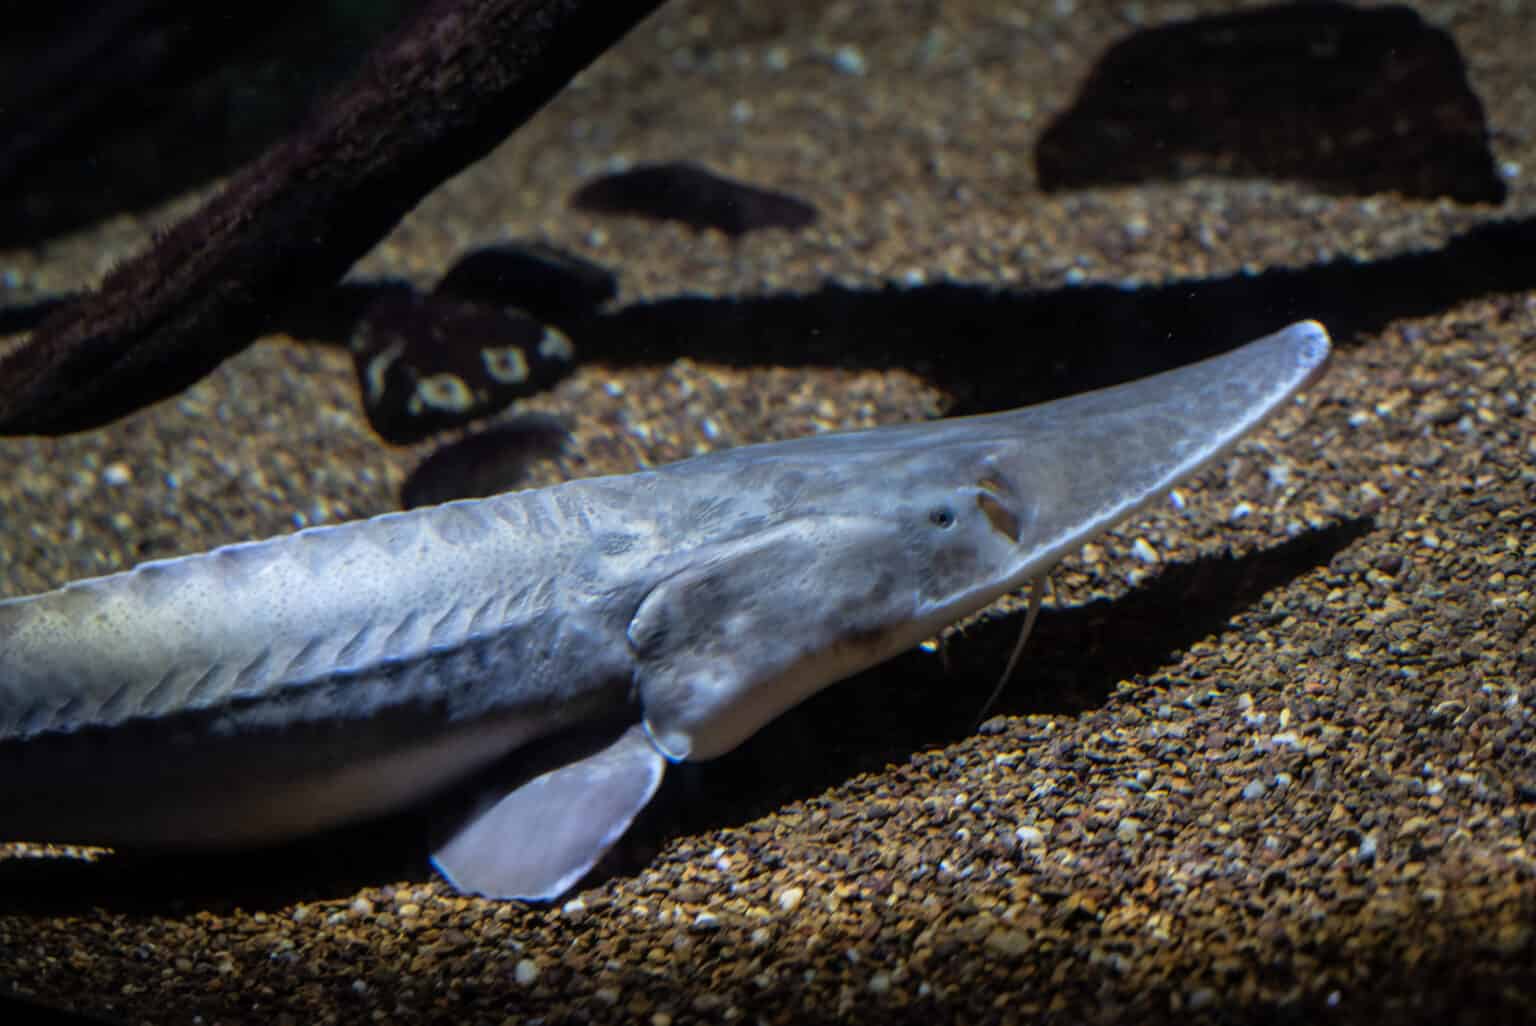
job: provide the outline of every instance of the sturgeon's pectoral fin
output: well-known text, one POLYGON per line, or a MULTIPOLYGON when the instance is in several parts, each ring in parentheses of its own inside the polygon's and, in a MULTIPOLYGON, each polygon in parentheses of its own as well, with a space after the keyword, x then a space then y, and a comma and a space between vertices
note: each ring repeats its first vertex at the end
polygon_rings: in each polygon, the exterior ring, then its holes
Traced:
POLYGON ((638 724, 595 753, 534 777, 467 819, 430 857, 435 867, 456 890, 490 897, 545 901, 555 899, 579 881, 621 836, 658 789, 667 763, 638 724))

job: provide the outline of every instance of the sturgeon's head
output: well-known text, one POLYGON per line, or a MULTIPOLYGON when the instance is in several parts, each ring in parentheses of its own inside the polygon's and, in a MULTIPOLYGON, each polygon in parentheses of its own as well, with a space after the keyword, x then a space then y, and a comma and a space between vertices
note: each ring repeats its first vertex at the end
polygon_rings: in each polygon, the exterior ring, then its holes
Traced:
POLYGON ((1322 371, 1330 346, 1321 325, 1304 322, 1220 356, 1132 383, 1005 413, 804 439, 723 453, 694 464, 725 480, 793 476, 801 495, 784 516, 753 532, 692 552, 644 598, 628 629, 646 726, 658 748, 671 759, 708 758, 728 751, 775 716, 824 686, 893 655, 1048 571, 1063 555, 1140 508, 1219 456, 1322 371))

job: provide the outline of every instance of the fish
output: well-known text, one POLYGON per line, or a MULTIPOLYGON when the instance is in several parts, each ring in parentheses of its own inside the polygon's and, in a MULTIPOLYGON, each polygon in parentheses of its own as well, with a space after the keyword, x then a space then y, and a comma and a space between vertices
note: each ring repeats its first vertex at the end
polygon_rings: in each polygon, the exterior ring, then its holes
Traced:
POLYGON ((259 847, 428 802, 542 745, 562 755, 490 794, 446 831, 430 862, 457 891, 495 898, 552 901, 579 883, 653 797, 670 764, 716 758, 819 689, 897 655, 1009 593, 1040 581, 1062 557, 1210 464, 1322 372, 1331 346, 1325 329, 1309 320, 1210 359, 1140 380, 1016 410, 744 446, 653 468, 388 514, 165 560, 0 603, 0 840, 158 850, 259 847))

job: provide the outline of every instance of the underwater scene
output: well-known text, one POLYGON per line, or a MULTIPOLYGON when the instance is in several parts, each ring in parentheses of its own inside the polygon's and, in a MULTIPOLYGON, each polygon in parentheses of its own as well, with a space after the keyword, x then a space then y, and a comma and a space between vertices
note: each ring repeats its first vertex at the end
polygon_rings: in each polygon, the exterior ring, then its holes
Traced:
POLYGON ((171 0, 72 0, 11 12, 0 57, 0 1021, 71 1024, 632 1023, 1527 1023, 1536 1019, 1536 2, 1355 3, 1222 0, 786 0, 440 0, 200 5, 171 0))

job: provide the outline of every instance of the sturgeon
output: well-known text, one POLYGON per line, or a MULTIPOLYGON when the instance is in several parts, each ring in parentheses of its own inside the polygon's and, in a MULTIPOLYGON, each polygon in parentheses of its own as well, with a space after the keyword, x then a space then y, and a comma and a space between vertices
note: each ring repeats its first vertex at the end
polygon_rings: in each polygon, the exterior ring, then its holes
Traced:
POLYGON ((170 559, 0 603, 0 840, 94 844, 152 850, 254 846, 296 837, 425 801, 539 739, 597 734, 598 740, 493 795, 435 847, 432 863, 461 892, 548 901, 576 885, 651 799, 669 763, 718 757, 815 691, 893 656, 1046 573, 1065 555, 1213 461, 1323 370, 1330 344, 1320 324, 1303 322, 1214 358, 1126 384, 1012 411, 740 447, 652 469, 395 513, 170 559))

